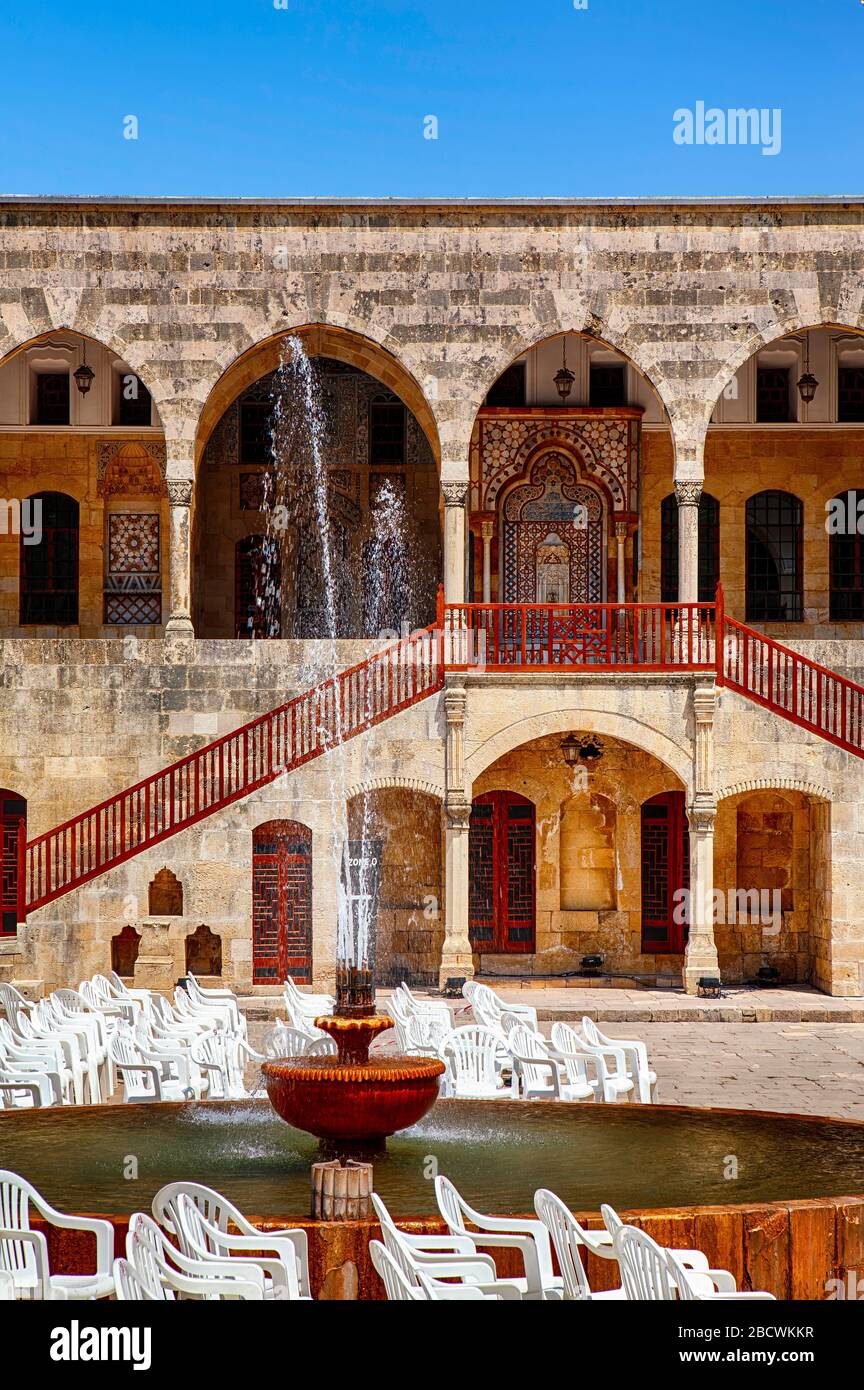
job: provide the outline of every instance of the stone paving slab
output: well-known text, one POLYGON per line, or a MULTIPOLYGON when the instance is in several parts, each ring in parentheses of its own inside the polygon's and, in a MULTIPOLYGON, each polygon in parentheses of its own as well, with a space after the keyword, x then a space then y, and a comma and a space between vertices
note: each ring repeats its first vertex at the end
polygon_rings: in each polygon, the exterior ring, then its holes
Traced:
MULTIPOLYGON (((728 986, 720 999, 693 998, 678 990, 663 989, 585 988, 551 985, 539 987, 537 982, 506 981, 495 988, 505 1001, 532 1004, 541 1021, 567 1020, 587 1014, 600 1023, 704 1022, 709 1023, 864 1023, 864 998, 833 998, 811 989, 761 989, 728 986)), ((285 1013, 280 995, 246 997, 240 1000, 250 1019, 272 1019, 285 1013)), ((440 994, 416 990, 418 997, 441 1000, 440 994)), ((379 1001, 383 1001, 392 991, 378 990, 379 1001)), ((454 1007, 460 1007, 460 1001, 452 1001, 454 1007)))

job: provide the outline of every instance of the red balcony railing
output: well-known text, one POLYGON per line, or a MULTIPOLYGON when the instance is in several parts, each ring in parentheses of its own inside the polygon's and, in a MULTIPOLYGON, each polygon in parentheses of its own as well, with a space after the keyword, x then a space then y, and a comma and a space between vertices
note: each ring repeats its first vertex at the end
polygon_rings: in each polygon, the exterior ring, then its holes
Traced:
POLYGON ((550 605, 528 604, 447 604, 444 617, 444 664, 451 669, 513 670, 547 672, 551 669, 633 670, 654 671, 714 669, 714 604, 638 604, 550 605))

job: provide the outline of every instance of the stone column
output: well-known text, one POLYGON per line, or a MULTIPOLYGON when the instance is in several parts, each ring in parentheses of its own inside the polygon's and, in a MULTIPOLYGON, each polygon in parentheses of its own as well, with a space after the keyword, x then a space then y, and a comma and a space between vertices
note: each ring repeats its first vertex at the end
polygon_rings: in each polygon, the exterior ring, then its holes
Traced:
POLYGON ((713 870, 714 864, 714 829, 716 814, 716 803, 713 791, 713 727, 717 701, 716 685, 707 682, 693 691, 694 738, 693 751, 693 774, 694 796, 688 812, 690 855, 690 924, 683 971, 683 985, 688 994, 697 994, 699 978, 704 975, 719 976, 719 965, 714 930, 713 870))
POLYGON ((616 565, 617 579, 617 602, 623 605, 626 601, 626 542, 628 531, 627 522, 615 522, 615 536, 617 551, 617 561, 616 565))
POLYGON ((166 634, 193 637, 194 632, 191 616, 191 508, 193 484, 189 479, 168 480, 167 484, 170 507, 169 560, 169 617, 165 628, 166 634))
POLYGON ((719 976, 719 963, 714 933, 713 890, 713 871, 715 807, 693 804, 688 810, 690 857, 690 923, 683 970, 683 983, 686 994, 695 995, 698 991, 698 981, 703 976, 719 976))
POLYGON ((465 603, 465 577, 466 553, 465 511, 468 483, 459 481, 446 481, 441 483, 445 504, 444 533, 444 585, 446 602, 460 604, 465 603))
POLYGON ((469 878, 469 832, 471 803, 465 789, 464 748, 464 732, 466 693, 463 687, 451 686, 445 691, 446 740, 445 845, 445 933, 439 977, 441 989, 449 977, 472 977, 474 973, 472 951, 468 931, 469 878))
POLYGON ((698 601, 698 533, 699 505, 703 488, 702 481, 676 481, 675 490, 678 507, 678 519, 679 539, 678 543, 679 569, 678 602, 683 603, 694 603, 698 601))
POLYGON ((482 600, 485 605, 491 603, 491 544, 494 531, 494 519, 484 519, 481 523, 481 528, 483 563, 483 579, 482 600))

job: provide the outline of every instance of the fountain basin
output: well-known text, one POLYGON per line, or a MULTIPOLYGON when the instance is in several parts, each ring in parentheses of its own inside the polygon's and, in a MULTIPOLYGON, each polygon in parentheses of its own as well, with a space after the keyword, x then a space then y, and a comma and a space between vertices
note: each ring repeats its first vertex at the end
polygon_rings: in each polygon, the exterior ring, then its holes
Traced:
MULTIPOLYGON (((444 1099, 421 1122, 394 1137, 375 1165, 375 1186, 396 1218, 418 1233, 442 1230, 429 1177, 430 1154, 476 1208, 501 1215, 532 1214, 534 1189, 550 1186, 587 1225, 598 1225, 600 1203, 607 1201, 665 1245, 704 1250, 712 1266, 730 1269, 742 1287, 765 1288, 781 1298, 824 1298, 826 1281, 864 1268, 864 1123, 775 1113, 664 1106, 582 1106, 550 1102, 462 1101, 444 1099), (729 1154, 739 1156, 738 1180, 727 1179, 729 1154)), ((296 1223, 308 1230, 314 1296, 380 1298, 384 1292, 368 1258, 368 1240, 378 1235, 375 1223, 309 1221, 310 1165, 318 1157, 316 1139, 282 1122, 266 1100, 71 1107, 0 1113, 0 1164, 26 1176, 59 1210, 110 1217, 121 1254, 130 1212, 149 1209, 154 1194, 168 1181, 185 1178, 219 1189, 265 1230, 296 1223), (137 1160, 134 1177, 129 1170, 130 1154, 137 1160)), ((51 1231, 51 1261, 57 1273, 81 1273, 92 1267, 91 1239, 73 1232, 51 1231)), ((611 1286, 615 1267, 589 1256, 589 1279, 598 1291, 611 1286)), ((512 1273, 505 1252, 495 1252, 502 1274, 512 1273)))
POLYGON ((310 1133, 331 1145, 378 1149, 387 1137, 420 1121, 436 1100, 444 1066, 438 1059, 417 1057, 387 1057, 353 1064, 336 1057, 286 1059, 264 1063, 262 1071, 271 1105, 285 1123, 310 1133))

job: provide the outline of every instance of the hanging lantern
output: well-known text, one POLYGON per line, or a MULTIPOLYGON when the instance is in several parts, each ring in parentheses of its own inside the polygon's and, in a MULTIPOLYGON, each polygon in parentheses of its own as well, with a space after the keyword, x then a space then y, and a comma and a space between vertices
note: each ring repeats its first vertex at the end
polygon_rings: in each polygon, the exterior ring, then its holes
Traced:
POLYGON ((567 368, 566 353, 566 335, 562 338, 563 346, 563 355, 562 366, 555 375, 554 380, 557 391, 562 401, 566 401, 571 393, 575 377, 573 373, 567 368))
POLYGON ((78 389, 82 396, 88 393, 95 378, 95 372, 86 364, 86 342, 83 346, 83 358, 82 363, 73 374, 78 389))
POLYGON ((797 386, 802 402, 806 405, 810 404, 814 399, 819 386, 817 378, 809 370, 809 334, 805 334, 805 368, 804 372, 798 381, 797 386))

